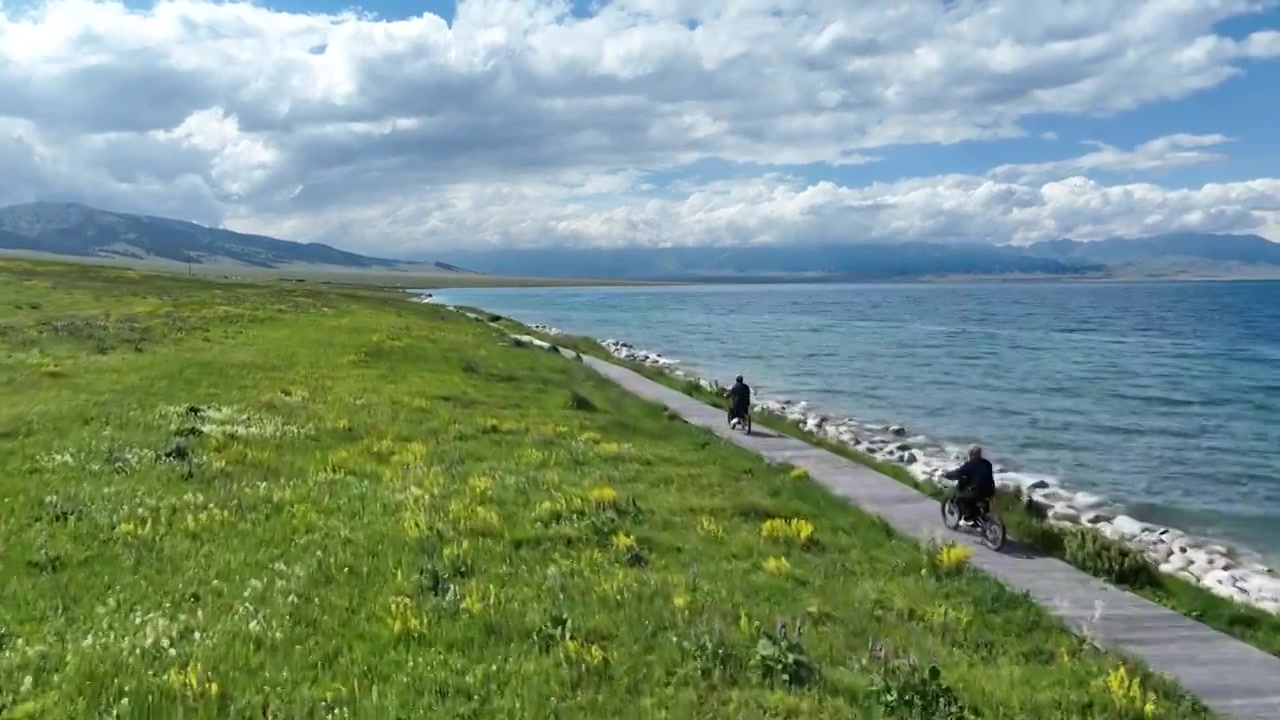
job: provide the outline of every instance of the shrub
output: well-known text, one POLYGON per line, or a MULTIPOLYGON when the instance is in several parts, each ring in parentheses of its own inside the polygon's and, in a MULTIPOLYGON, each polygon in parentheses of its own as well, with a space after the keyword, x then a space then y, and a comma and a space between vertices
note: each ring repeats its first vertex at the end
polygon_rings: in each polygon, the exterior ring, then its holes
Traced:
POLYGON ((1116 584, 1138 589, 1154 586, 1159 582, 1158 571, 1140 551, 1108 538, 1097 532, 1083 529, 1073 529, 1064 534, 1063 544, 1065 560, 1086 572, 1116 584))
POLYGON ((735 680, 747 663, 739 651, 716 629, 709 627, 701 627, 687 635, 678 638, 679 646, 700 677, 707 679, 735 680))
POLYGON ((780 624, 776 632, 761 630, 754 654, 750 663, 751 667, 765 683, 780 682, 789 688, 798 688, 815 684, 820 678, 818 667, 808 656, 801 643, 801 630, 798 623, 795 634, 789 635, 786 622, 780 624))
POLYGON ((872 679, 871 687, 886 717, 901 718, 905 720, 970 720, 978 716, 943 679, 940 668, 933 663, 924 668, 911 657, 901 659, 879 656, 864 663, 864 670, 868 671, 872 679))

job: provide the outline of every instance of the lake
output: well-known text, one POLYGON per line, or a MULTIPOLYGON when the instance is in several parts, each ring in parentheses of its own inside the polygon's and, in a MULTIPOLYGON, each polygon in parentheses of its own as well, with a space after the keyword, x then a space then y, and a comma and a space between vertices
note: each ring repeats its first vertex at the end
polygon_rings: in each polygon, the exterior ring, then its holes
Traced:
POLYGON ((470 305, 529 322, 541 322, 578 334, 620 339, 678 360, 688 370, 726 382, 741 372, 759 396, 804 399, 821 409, 883 424, 901 424, 956 447, 979 441, 993 459, 1021 473, 1055 478, 1066 488, 1100 494, 1142 520, 1229 540, 1275 559, 1280 556, 1280 282, 1163 282, 1107 283, 1049 282, 1041 283, 728 285, 601 288, 513 288, 434 291, 439 302, 470 305))

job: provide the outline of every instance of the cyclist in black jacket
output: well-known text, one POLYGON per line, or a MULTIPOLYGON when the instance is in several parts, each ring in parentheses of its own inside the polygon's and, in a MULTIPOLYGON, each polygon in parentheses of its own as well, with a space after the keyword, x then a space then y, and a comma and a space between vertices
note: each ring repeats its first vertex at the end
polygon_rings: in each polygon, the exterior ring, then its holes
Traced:
POLYGON ((971 524, 976 518, 977 504, 983 500, 989 500, 995 495, 996 489, 992 464, 982 456, 981 447, 973 446, 968 452, 968 460, 961 466, 944 474, 946 478, 956 482, 956 501, 962 520, 971 524))
POLYGON ((735 383, 730 389, 728 395, 729 404, 728 419, 731 424, 734 419, 745 419, 749 413, 751 397, 750 387, 745 383, 742 376, 738 375, 735 379, 735 383))

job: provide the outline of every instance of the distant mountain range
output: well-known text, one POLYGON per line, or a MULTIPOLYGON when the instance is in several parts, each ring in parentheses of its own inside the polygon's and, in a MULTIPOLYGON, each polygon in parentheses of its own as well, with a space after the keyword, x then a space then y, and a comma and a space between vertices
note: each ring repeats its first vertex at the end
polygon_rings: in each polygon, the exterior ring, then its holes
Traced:
POLYGON ((839 244, 729 247, 564 248, 444 251, 430 260, 406 261, 366 256, 315 243, 297 243, 259 235, 239 233, 166 218, 111 212, 71 203, 36 203, 0 208, 0 250, 154 264, 174 263, 271 269, 337 268, 346 271, 401 271, 436 274, 479 272, 499 276, 571 279, 765 282, 782 280, 866 281, 960 276, 1132 277, 1280 276, 1280 245, 1255 235, 1172 234, 1136 239, 1113 239, 1091 242, 1055 240, 1022 247, 975 244, 839 244))
POLYGON ((767 281, 780 279, 846 281, 965 276, 1154 277, 1267 275, 1280 278, 1280 245, 1255 235, 1173 234, 1139 239, 1114 239, 1092 242, 1057 240, 1021 247, 978 244, 835 244, 796 246, 546 249, 441 252, 440 257, 491 274, 638 280, 767 281))
POLYGON ((1280 245, 1255 235, 1205 234, 1182 233, 1161 235, 1135 239, 1113 239, 1091 242, 1083 242, 1063 239, 1037 243, 1027 248, 1026 253, 1067 262, 1094 262, 1116 267, 1154 263, 1164 264, 1182 262, 1207 266, 1213 263, 1223 263, 1268 266, 1280 266, 1280 245))
POLYGON ((518 249, 495 251, 456 251, 439 254, 448 261, 477 268, 489 274, 639 280, 680 280, 758 282, 787 279, 834 280, 870 280, 937 275, 977 274, 988 275, 1028 274, 1075 275, 1105 270, 1098 264, 1031 256, 1019 250, 982 244, 950 245, 919 243, 717 247, 625 248, 614 249, 578 248, 518 249))
POLYGON ((37 202, 0 208, 0 250, 28 252, 85 258, 132 261, 159 264, 173 263, 268 269, 298 268, 308 266, 355 270, 396 271, 470 272, 447 263, 435 262, 414 263, 360 255, 317 243, 297 243, 259 235, 239 233, 166 218, 106 211, 78 204, 37 202))

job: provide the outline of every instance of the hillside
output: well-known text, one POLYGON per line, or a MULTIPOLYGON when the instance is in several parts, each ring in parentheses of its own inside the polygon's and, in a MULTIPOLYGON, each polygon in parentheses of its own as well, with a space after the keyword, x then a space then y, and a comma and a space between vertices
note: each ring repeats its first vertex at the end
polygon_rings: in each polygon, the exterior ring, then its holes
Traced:
POLYGON ((316 243, 303 243, 209 227, 172 219, 107 211, 77 204, 41 202, 0 208, 0 252, 148 266, 197 265, 219 269, 302 271, 321 269, 365 275, 376 273, 444 278, 483 274, 508 278, 541 278, 551 281, 581 281, 582 277, 608 282, 675 281, 679 282, 874 281, 956 276, 1166 278, 1199 276, 1280 277, 1280 245, 1255 235, 1175 234, 1135 239, 1112 239, 1090 242, 1061 239, 1020 247, 969 243, 833 244, 727 247, 549 248, 441 251, 412 262, 367 256, 316 243))
POLYGON ((896 244, 837 244, 786 246, 636 248, 559 248, 440 252, 440 256, 449 261, 492 274, 667 280, 737 281, 795 279, 824 280, 874 280, 937 275, 990 275, 1015 274, 1074 275, 1102 271, 1098 264, 1032 256, 1016 249, 976 244, 950 245, 919 243, 896 244))
POLYGON ((72 203, 49 203, 41 202, 0 208, 0 250, 20 251, 73 257, 260 268, 281 268, 297 266, 315 266, 359 270, 395 270, 464 273, 468 271, 446 263, 430 262, 410 263, 361 255, 317 243, 297 243, 259 235, 240 233, 167 218, 112 212, 72 203))
POLYGON ((1180 233, 1138 238, 1115 238, 1090 242, 1061 239, 1034 244, 1025 249, 1026 254, 1067 262, 1085 262, 1105 265, 1113 276, 1155 278, 1201 277, 1271 278, 1280 277, 1280 245, 1256 235, 1180 233))
POLYGON ((0 334, 0 568, 0 717, 373 718, 717 717, 750 718, 1012 717, 1093 720, 1139 717, 1149 700, 1164 719, 1206 717, 1171 683, 1083 643, 1029 599, 966 567, 964 552, 922 547, 827 493, 815 482, 685 424, 576 363, 439 307, 406 302, 402 294, 317 286, 220 282, 77 265, 0 260, 0 303, 10 310, 0 334), (903 696, 915 697, 912 715, 902 715, 903 696), (1105 683, 1124 672, 1123 693, 1105 683))

